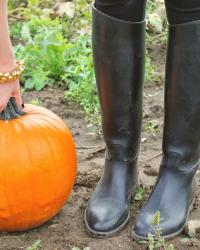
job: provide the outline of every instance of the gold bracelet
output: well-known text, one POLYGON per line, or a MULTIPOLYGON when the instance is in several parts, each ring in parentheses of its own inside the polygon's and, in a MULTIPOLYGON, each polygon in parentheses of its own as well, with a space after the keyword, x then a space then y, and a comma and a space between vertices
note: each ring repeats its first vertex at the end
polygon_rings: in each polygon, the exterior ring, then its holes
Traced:
POLYGON ((20 76, 23 71, 24 71, 25 67, 23 63, 19 61, 17 61, 16 64, 15 69, 12 71, 5 73, 0 73, 0 84, 8 83, 14 80, 15 80, 19 79, 20 76))

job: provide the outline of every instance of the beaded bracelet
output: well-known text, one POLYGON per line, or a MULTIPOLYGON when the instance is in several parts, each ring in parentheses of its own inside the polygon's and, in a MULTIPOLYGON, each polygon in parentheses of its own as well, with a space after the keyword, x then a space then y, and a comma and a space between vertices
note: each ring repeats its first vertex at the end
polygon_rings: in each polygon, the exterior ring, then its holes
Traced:
POLYGON ((0 73, 0 84, 8 83, 14 80, 20 79, 19 78, 21 74, 24 70, 25 68, 22 62, 18 61, 16 63, 15 69, 12 71, 4 73, 0 73))

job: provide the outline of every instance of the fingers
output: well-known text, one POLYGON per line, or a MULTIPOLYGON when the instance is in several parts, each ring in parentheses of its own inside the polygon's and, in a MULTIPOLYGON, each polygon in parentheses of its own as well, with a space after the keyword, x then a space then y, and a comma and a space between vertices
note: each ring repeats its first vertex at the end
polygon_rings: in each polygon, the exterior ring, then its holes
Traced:
POLYGON ((1 99, 0 100, 0 113, 4 111, 6 107, 9 100, 9 97, 5 97, 1 99))
POLYGON ((22 100, 21 96, 20 89, 19 81, 17 80, 12 83, 0 84, 0 113, 5 109, 7 105, 10 98, 13 97, 15 98, 17 105, 17 106, 21 108, 22 106, 22 100))
POLYGON ((18 107, 22 107, 23 105, 22 97, 21 96, 20 89, 19 89, 15 90, 15 91, 12 95, 15 99, 18 107))
POLYGON ((13 97, 14 97, 17 104, 17 106, 21 108, 23 104, 21 95, 20 88, 18 85, 17 88, 13 91, 12 96, 13 97))

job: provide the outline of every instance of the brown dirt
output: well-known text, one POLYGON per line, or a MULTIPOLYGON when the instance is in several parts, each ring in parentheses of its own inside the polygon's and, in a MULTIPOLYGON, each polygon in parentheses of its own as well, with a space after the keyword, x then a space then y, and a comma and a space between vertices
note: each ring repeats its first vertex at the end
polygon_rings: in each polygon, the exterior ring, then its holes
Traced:
MULTIPOLYGON (((84 229, 83 220, 83 213, 89 197, 96 184, 100 177, 103 168, 104 158, 104 144, 102 140, 98 138, 88 129, 84 118, 84 114, 77 105, 66 104, 62 89, 50 89, 40 92, 33 92, 25 93, 25 101, 30 103, 32 99, 39 98, 41 105, 50 109, 63 118, 71 130, 76 142, 79 162, 78 166, 79 170, 76 184, 68 202, 61 212, 53 219, 44 225, 36 229, 27 232, 10 234, 4 233, 0 235, 0 250, 20 250, 25 249, 35 241, 41 239, 42 250, 71 250, 73 246, 77 246, 82 250, 87 246, 92 250, 97 250, 101 249, 108 250, 138 250, 146 249, 146 246, 137 244, 131 237, 131 228, 135 217, 142 205, 141 201, 132 203, 131 217, 130 222, 125 230, 118 235, 112 238, 97 240, 88 236, 84 229)), ((144 101, 144 107, 145 115, 142 136, 141 151, 139 160, 140 174, 139 183, 143 185, 148 194, 155 181, 158 171, 159 163, 161 156, 161 146, 163 122, 163 87, 154 85, 149 88, 145 88, 144 101), (145 131, 145 127, 149 120, 156 120, 159 128, 152 132, 145 131)), ((181 239, 187 236, 181 235, 172 241, 176 249, 200 249, 200 242, 198 237, 187 241, 186 243, 182 243, 181 239)), ((197 200, 190 218, 198 218, 200 212, 199 201, 197 200)))

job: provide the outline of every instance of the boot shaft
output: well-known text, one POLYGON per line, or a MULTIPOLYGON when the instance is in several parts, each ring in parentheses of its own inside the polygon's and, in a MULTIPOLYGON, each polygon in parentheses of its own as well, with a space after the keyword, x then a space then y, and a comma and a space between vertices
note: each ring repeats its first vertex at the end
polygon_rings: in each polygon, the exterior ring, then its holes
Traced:
POLYGON ((165 117, 164 128, 163 147, 164 155, 172 154, 181 156, 182 160, 186 163, 192 160, 196 161, 199 157, 200 143, 200 21, 169 26, 168 46, 167 55, 166 73, 165 96, 165 117))
POLYGON ((99 97, 101 105, 103 129, 104 136, 107 147, 108 157, 120 158, 126 161, 137 156, 139 147, 141 127, 142 111, 142 100, 143 90, 145 46, 144 42, 145 34, 145 22, 137 23, 130 22, 117 19, 104 14, 93 7, 93 36, 92 34, 94 63, 99 97))

